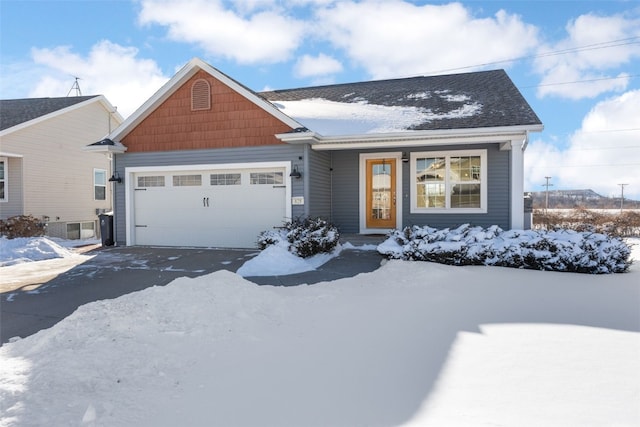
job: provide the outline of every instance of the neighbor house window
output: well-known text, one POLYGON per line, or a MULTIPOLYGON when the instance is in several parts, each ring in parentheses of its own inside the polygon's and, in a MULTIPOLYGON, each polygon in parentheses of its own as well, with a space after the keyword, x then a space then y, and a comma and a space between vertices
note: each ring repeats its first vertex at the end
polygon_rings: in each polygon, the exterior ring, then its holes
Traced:
POLYGON ((0 157, 0 202, 7 201, 7 172, 8 174, 7 167, 7 158, 0 157))
POLYGON ((411 158, 412 195, 411 208, 411 213, 431 213, 435 212, 450 213, 486 213, 487 209, 487 169, 486 150, 475 150, 471 151, 431 152, 412 153, 411 158))
POLYGON ((106 170, 98 169, 94 169, 94 200, 106 200, 106 184, 107 180, 106 175, 106 170))
POLYGON ((193 84, 191 90, 191 108, 193 111, 202 110, 211 110, 211 94, 209 82, 203 79, 197 79, 193 84))
POLYGON ((66 231, 67 239, 87 239, 95 237, 95 226, 94 222, 84 222, 80 223, 66 223, 66 231))

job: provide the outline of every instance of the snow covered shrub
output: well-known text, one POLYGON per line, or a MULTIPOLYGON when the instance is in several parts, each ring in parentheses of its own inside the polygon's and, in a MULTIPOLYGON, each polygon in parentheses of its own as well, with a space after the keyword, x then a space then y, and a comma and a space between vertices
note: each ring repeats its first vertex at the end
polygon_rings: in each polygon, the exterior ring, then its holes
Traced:
POLYGON ((307 258, 320 253, 329 253, 336 247, 339 241, 339 233, 337 228, 325 220, 320 218, 304 218, 285 223, 283 227, 279 229, 265 231, 260 234, 258 238, 258 245, 261 250, 271 245, 282 244, 286 244, 290 252, 303 258, 307 258))
POLYGON ((416 226, 392 232, 387 240, 378 246, 378 251, 389 258, 406 260, 429 261, 453 265, 488 265, 541 270, 575 272, 596 274, 625 272, 631 264, 630 257, 631 250, 621 239, 589 231, 581 232, 570 230, 536 231, 530 230, 516 230, 504 231, 495 225, 485 229, 465 224, 453 230, 447 229, 438 230, 430 227, 420 227, 416 226))
POLYGON ((40 220, 30 215, 20 215, 11 217, 6 220, 0 220, 0 235, 7 237, 9 239, 24 237, 34 237, 43 236, 45 233, 45 224, 40 220))

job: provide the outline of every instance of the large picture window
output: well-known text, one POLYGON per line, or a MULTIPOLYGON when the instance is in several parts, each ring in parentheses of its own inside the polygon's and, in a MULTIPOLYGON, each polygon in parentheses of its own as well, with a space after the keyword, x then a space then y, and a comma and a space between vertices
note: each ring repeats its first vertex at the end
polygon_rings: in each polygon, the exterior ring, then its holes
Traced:
POLYGON ((474 150, 470 151, 430 152, 412 153, 411 158, 411 213, 461 213, 486 213, 487 186, 486 171, 487 167, 486 150, 474 150))

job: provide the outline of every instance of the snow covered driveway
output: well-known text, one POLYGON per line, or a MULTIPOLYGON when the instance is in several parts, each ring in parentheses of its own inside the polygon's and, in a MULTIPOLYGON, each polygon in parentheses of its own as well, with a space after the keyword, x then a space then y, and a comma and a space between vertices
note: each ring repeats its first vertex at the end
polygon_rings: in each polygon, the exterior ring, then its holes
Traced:
POLYGON ((221 271, 191 279, 182 277, 166 286, 153 287, 112 300, 88 303, 52 328, 0 348, 0 426, 72 425, 101 426, 398 426, 493 426, 640 425, 640 270, 635 264, 627 274, 593 275, 522 270, 494 267, 457 267, 421 262, 390 261, 377 271, 350 278, 310 286, 282 287, 258 286, 230 272, 221 271))

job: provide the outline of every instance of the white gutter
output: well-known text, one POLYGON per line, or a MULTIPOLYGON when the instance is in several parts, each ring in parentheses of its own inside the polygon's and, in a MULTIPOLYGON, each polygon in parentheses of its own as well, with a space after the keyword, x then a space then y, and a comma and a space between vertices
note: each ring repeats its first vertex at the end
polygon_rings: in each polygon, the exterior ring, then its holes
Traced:
POLYGON ((0 151, 0 157, 15 158, 23 158, 24 156, 25 155, 9 153, 0 151))
POLYGON ((114 153, 116 154, 120 154, 124 153, 127 149, 127 147, 120 143, 116 143, 115 145, 92 145, 86 146, 82 148, 83 151, 99 153, 110 154, 114 153))
POLYGON ((543 130, 543 125, 522 125, 518 126, 493 127, 462 129, 453 129, 410 131, 381 134, 368 134, 333 136, 324 136, 314 132, 300 132, 277 134, 276 138, 286 143, 294 144, 305 143, 311 144, 314 150, 335 150, 359 148, 374 148, 394 146, 412 146, 424 145, 426 141, 430 144, 472 143, 501 142, 509 142, 517 136, 526 135, 530 132, 539 132, 543 130))

